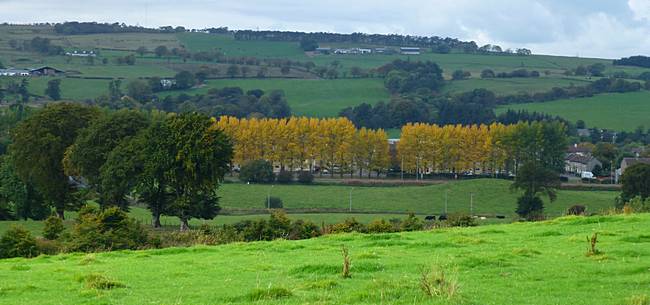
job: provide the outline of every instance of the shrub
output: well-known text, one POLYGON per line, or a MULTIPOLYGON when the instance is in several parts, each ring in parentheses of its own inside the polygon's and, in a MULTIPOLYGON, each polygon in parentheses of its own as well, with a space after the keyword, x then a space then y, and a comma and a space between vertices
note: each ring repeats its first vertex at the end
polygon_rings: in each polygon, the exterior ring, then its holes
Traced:
POLYGON ((272 164, 270 162, 263 160, 255 160, 249 162, 243 166, 240 171, 239 179, 244 182, 265 183, 270 183, 274 181, 275 177, 272 164))
POLYGON ((54 240, 58 238, 65 229, 62 219, 54 215, 50 215, 44 222, 43 237, 50 240, 54 240))
POLYGON ((41 253, 38 249, 36 239, 25 228, 17 226, 13 226, 8 230, 7 230, 0 239, 0 258, 25 257, 33 257, 41 253))
POLYGON ((270 196, 272 197, 267 197, 264 202, 264 206, 265 208, 274 209, 282 209, 283 207, 283 202, 280 197, 276 197, 270 196))
POLYGON ((650 212, 650 204, 649 200, 643 200, 640 196, 636 196, 630 200, 627 204, 633 213, 637 213, 650 212))
POLYGON ((56 240, 52 240, 41 238, 37 239, 36 238, 36 243, 38 250, 39 253, 50 255, 54 255, 60 253, 64 250, 64 246, 61 241, 56 240))
POLYGON ((287 215, 283 210, 277 210, 272 213, 268 222, 269 230, 271 235, 270 239, 284 238, 288 237, 291 226, 291 222, 287 215))
POLYGON ((424 228, 424 224, 422 220, 416 217, 415 213, 410 213, 406 219, 401 222, 401 230, 404 231, 416 231, 421 230, 424 228))
POLYGON ((83 282, 86 288, 90 289, 107 290, 118 288, 123 288, 127 286, 124 284, 109 278, 101 274, 97 273, 92 273, 82 277, 78 280, 83 282))
POLYGON ((586 207, 583 205, 573 205, 567 210, 567 214, 570 215, 584 215, 586 211, 586 207))
POLYGON ((349 278, 351 277, 350 270, 351 264, 351 260, 349 254, 348 248, 344 246, 342 246, 343 265, 342 272, 342 277, 345 278, 349 278))
POLYGON ((330 231, 332 233, 343 233, 356 232, 363 233, 367 231, 367 229, 364 224, 361 223, 356 220, 354 217, 346 219, 343 223, 334 224, 336 225, 331 226, 330 231))
POLYGON ((286 171, 282 170, 277 176, 276 179, 278 183, 287 184, 293 182, 293 173, 290 171, 286 171))
POLYGON ((298 175, 298 182, 302 184, 309 184, 313 183, 314 179, 314 175, 308 171, 301 171, 298 175))
POLYGON ((474 218, 468 214, 460 213, 455 213, 447 216, 446 224, 449 226, 454 227, 468 227, 475 226, 477 225, 474 218))
POLYGON ((116 207, 109 208, 101 212, 97 212, 94 208, 85 207, 79 212, 79 216, 69 239, 69 246, 71 250, 89 252, 93 252, 107 250, 132 249, 138 249, 151 247, 150 238, 145 228, 137 222, 129 217, 125 212, 116 207))
POLYGON ((453 298, 458 293, 459 287, 457 280, 449 276, 440 268, 435 266, 431 268, 422 270, 420 278, 420 287, 425 294, 430 297, 443 297, 449 299, 453 298))
POLYGON ((289 234, 288 239, 295 240, 303 239, 307 239, 320 236, 322 234, 320 229, 317 225, 310 221, 296 220, 291 224, 290 234, 289 234))
POLYGON ((383 219, 377 219, 368 224, 367 229, 368 233, 388 233, 395 232, 395 227, 389 222, 383 219))

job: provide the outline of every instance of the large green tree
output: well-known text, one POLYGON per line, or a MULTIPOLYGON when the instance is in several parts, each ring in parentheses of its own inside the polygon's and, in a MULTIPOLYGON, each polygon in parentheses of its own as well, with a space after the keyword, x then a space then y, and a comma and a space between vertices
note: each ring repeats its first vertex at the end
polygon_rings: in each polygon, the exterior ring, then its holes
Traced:
POLYGON ((79 176, 85 178, 89 185, 97 190, 100 195, 100 204, 104 207, 110 205, 115 205, 125 210, 129 207, 124 200, 114 201, 115 198, 105 198, 101 190, 100 169, 105 163, 110 152, 116 147, 126 138, 134 136, 141 130, 148 126, 149 120, 142 112, 133 110, 122 110, 115 112, 103 115, 95 120, 85 129, 81 131, 74 144, 69 147, 66 153, 65 165, 66 173, 71 176, 79 176))
POLYGON ((232 142, 220 129, 216 128, 211 119, 204 115, 196 113, 188 113, 170 117, 168 122, 174 144, 174 162, 169 172, 170 180, 170 186, 173 190, 174 196, 171 208, 174 213, 181 221, 181 230, 186 230, 188 226, 188 221, 192 218, 210 219, 217 215, 219 209, 216 191, 224 176, 228 172, 233 153, 232 142))
POLYGON ((79 132, 88 126, 90 122, 98 116, 98 111, 94 108, 68 103, 60 103, 47 106, 42 110, 19 124, 12 134, 12 142, 10 149, 14 162, 17 175, 26 183, 34 185, 37 191, 41 194, 48 205, 55 209, 59 217, 64 218, 64 210, 77 208, 79 203, 73 195, 75 190, 68 176, 64 174, 63 161, 65 150, 73 144, 79 132))
POLYGON ((16 218, 19 219, 27 219, 40 220, 44 219, 51 214, 51 210, 45 205, 42 197, 31 184, 25 183, 16 175, 13 161, 10 156, 6 155, 0 158, 0 220, 4 220, 16 218))
POLYGON ((104 197, 115 202, 123 202, 126 195, 132 192, 137 193, 138 200, 146 204, 152 213, 152 225, 160 228, 160 215, 169 214, 168 209, 173 194, 169 184, 169 177, 168 172, 172 168, 175 158, 174 144, 169 127, 165 122, 165 117, 155 116, 151 125, 136 136, 121 142, 109 155, 101 170, 101 188, 104 197))
POLYGON ((517 213, 522 217, 529 219, 539 219, 543 214, 543 204, 539 196, 547 195, 550 201, 554 201, 556 197, 556 190, 560 185, 559 175, 564 165, 564 156, 567 145, 566 126, 559 122, 552 122, 543 121, 539 122, 517 124, 514 131, 506 141, 506 146, 510 147, 510 155, 514 158, 516 177, 511 189, 524 191, 518 202, 517 213))

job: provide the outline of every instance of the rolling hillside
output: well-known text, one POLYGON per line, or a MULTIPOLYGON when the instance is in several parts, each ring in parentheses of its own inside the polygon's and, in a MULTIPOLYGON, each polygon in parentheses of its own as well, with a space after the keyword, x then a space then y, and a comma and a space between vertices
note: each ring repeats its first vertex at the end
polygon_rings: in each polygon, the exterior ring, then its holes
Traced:
POLYGON ((0 300, 7 305, 33 303, 44 304, 136 304, 145 301, 149 304, 468 304, 603 304, 646 305, 649 299, 650 267, 647 258, 650 254, 650 235, 637 229, 650 226, 650 214, 624 216, 567 217, 545 222, 486 226, 473 228, 436 229, 424 232, 368 235, 360 234, 329 235, 311 240, 262 242, 139 251, 125 251, 91 254, 71 254, 0 260, 0 300), (442 295, 430 297, 421 290, 422 274, 431 270, 444 273, 443 279, 432 287, 441 287, 442 295), (349 248, 351 262, 351 278, 341 278, 341 246, 349 248), (597 255, 586 255, 588 246, 584 238, 598 232, 597 255))

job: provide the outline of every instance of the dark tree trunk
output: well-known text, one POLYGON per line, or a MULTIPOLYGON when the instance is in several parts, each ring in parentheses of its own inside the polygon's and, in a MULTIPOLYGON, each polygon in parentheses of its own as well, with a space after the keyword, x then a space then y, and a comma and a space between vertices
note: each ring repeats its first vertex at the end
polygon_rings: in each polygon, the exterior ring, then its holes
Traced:
POLYGON ((188 219, 186 218, 181 218, 180 230, 181 232, 188 231, 189 229, 188 219))
POLYGON ((156 212, 152 214, 152 226, 155 228, 160 228, 161 226, 160 218, 160 214, 156 212))

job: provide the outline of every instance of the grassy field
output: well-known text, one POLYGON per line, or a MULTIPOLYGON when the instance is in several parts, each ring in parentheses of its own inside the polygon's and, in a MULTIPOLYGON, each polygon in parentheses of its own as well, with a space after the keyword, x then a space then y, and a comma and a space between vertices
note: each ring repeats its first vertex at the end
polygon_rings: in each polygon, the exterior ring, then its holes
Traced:
POLYGON ((478 78, 479 76, 475 74, 474 78, 463 80, 448 82, 448 84, 442 88, 442 93, 460 93, 470 91, 479 88, 487 89, 492 91, 497 95, 506 95, 524 92, 532 93, 549 91, 554 87, 584 86, 591 81, 581 78, 571 78, 549 77, 533 78, 485 79, 478 78))
POLYGON ((286 79, 225 79, 221 80, 209 80, 205 87, 183 91, 178 91, 167 93, 176 95, 181 93, 194 94, 205 93, 211 88, 221 88, 229 86, 238 86, 245 90, 256 89, 270 90, 281 89, 285 92, 287 100, 295 115, 301 115, 322 117, 337 116, 339 111, 348 106, 354 106, 364 102, 374 104, 380 100, 388 101, 389 95, 381 79, 346 79, 324 80, 286 79))
MULTIPOLYGON (((490 216, 501 215, 507 216, 504 221, 512 221, 516 219, 515 210, 517 194, 509 191, 510 181, 494 179, 478 179, 423 186, 365 187, 354 187, 339 185, 264 185, 233 183, 227 183, 221 186, 219 193, 221 207, 227 211, 240 213, 258 213, 266 207, 267 196, 279 197, 283 202, 284 208, 289 211, 293 219, 308 219, 318 224, 324 223, 338 223, 349 217, 354 217, 363 222, 368 222, 378 218, 389 219, 395 217, 403 217, 406 213, 413 212, 422 216, 431 214, 438 215, 445 211, 445 192, 447 197, 447 209, 448 213, 459 212, 490 216), (314 213, 304 214, 305 209, 319 210, 323 213, 314 213), (352 209, 354 213, 346 213, 350 206, 350 196, 352 200, 352 209), (472 193, 473 202, 469 201, 472 193), (292 210, 299 213, 293 215, 292 210)), ((613 206, 617 192, 609 191, 576 191, 560 190, 556 201, 552 203, 545 200, 546 214, 550 217, 563 216, 567 208, 575 204, 586 205, 589 213, 605 211, 613 206)), ((269 216, 262 214, 258 215, 217 216, 214 220, 205 221, 196 219, 191 222, 194 226, 202 223, 219 224, 233 223, 242 220, 269 216)), ((0 222, 0 234, 12 225, 22 224, 35 233, 40 234, 42 223, 33 221, 0 222)), ((130 212, 131 216, 145 223, 150 223, 150 214, 146 209, 135 207, 130 212)), ((163 224, 175 226, 179 223, 176 217, 162 217, 163 224)), ((69 221, 77 216, 70 212, 67 216, 69 221)), ((491 220, 483 223, 495 222, 491 220)))
MULTIPOLYGON (((496 215, 494 214, 514 215, 517 194, 509 191, 510 181, 497 179, 477 179, 425 186, 381 187, 356 187, 333 185, 316 185, 312 186, 292 185, 250 185, 235 183, 223 185, 220 190, 221 206, 227 209, 263 208, 267 194, 283 199, 285 209, 310 208, 326 208, 349 209, 350 194, 352 191, 352 207, 354 211, 373 212, 415 212, 421 214, 438 214, 444 211, 445 193, 447 191, 448 205, 448 212, 470 212, 470 193, 473 193, 473 212, 477 214, 496 215)), ((546 204, 546 211, 549 216, 557 217, 563 214, 569 206, 576 204, 585 204, 592 213, 612 207, 617 192, 601 191, 560 191, 556 202, 546 204)))
POLYGON ((639 126, 650 127, 650 91, 642 91, 638 92, 621 94, 616 93, 600 95, 588 98, 561 100, 549 102, 511 105, 503 106, 496 111, 499 112, 504 112, 508 109, 535 111, 557 115, 574 122, 580 119, 585 121, 588 127, 595 127, 612 129, 617 130, 632 131, 639 126))
POLYGON ((308 304, 566 304, 582 305, 602 304, 645 305, 650 299, 650 235, 637 229, 650 226, 650 214, 625 216, 568 217, 546 222, 486 226, 474 228, 439 229, 423 232, 367 235, 359 234, 330 235, 312 240, 241 243, 218 246, 203 246, 140 251, 125 251, 91 254, 66 254, 25 259, 0 259, 0 301, 5 305, 22 304, 308 304), (455 291, 451 297, 428 297, 420 288, 421 271, 434 269, 445 271, 446 283, 454 283, 455 291), (344 244, 349 250, 351 262, 351 278, 341 278, 341 248, 344 244), (598 232, 597 255, 586 255, 588 246, 584 238, 598 232), (98 280, 118 286, 112 289, 93 288, 98 280))

